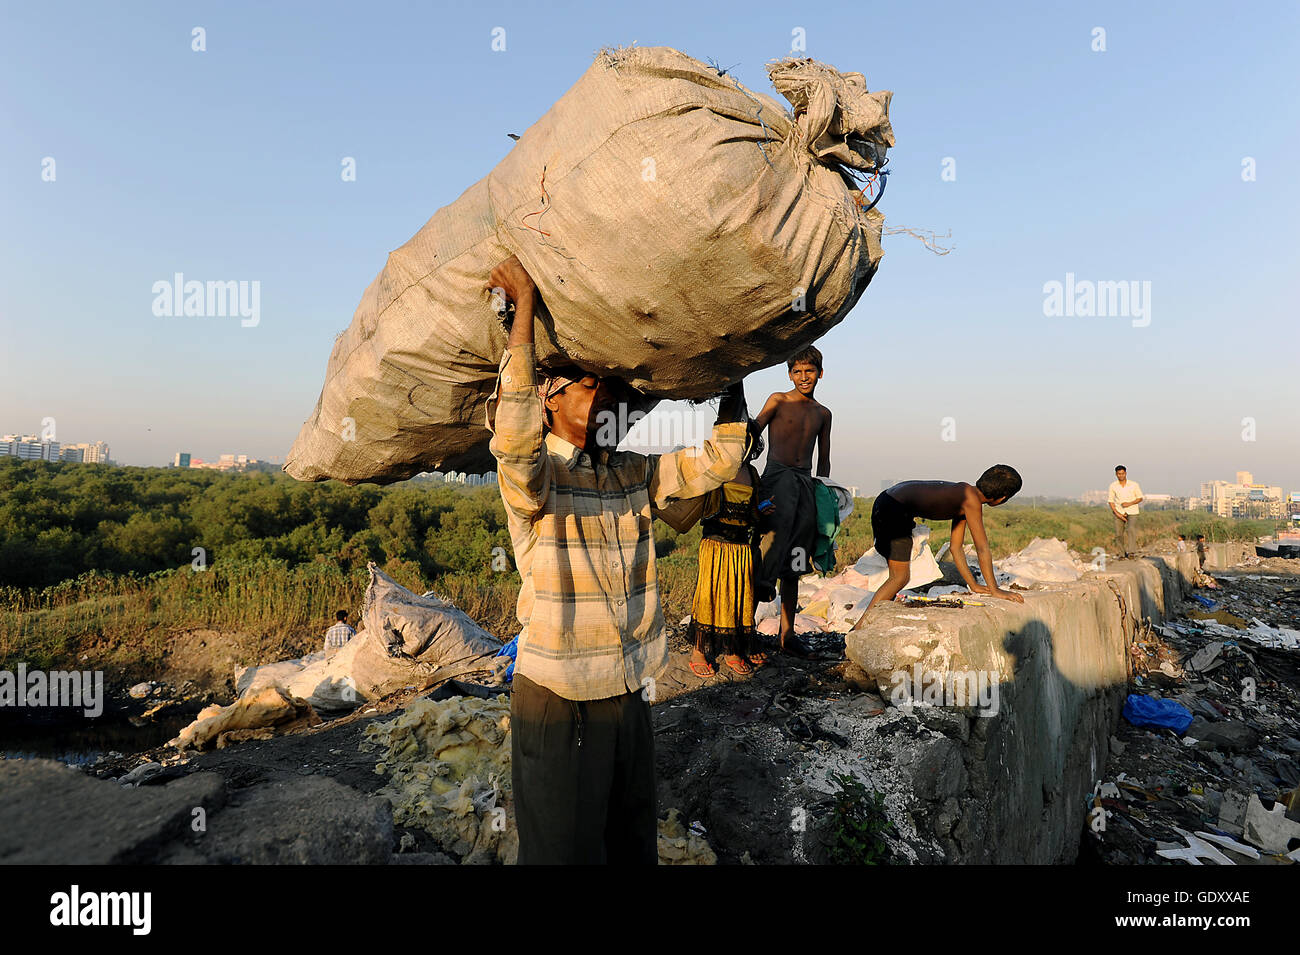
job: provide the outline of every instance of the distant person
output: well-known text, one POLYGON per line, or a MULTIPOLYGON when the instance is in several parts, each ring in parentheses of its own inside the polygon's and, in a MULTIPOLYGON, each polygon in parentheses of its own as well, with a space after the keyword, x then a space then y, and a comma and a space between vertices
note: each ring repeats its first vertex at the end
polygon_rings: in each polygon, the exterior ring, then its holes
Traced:
POLYGON ((336 623, 326 631, 325 636, 324 649, 328 650, 345 646, 355 634, 355 630, 347 623, 348 614, 347 610, 337 610, 336 615, 336 623))
POLYGON ((1204 536, 1198 534, 1196 541, 1196 552, 1198 556, 1199 570, 1204 571, 1207 552, 1207 545, 1204 536))
POLYGON ((878 495, 873 505, 871 519, 875 549, 888 561, 889 577, 874 595, 867 609, 893 599, 909 582, 914 520, 918 517, 933 520, 951 520, 951 553, 957 568, 971 592, 1023 603, 1023 597, 1017 593, 1001 590, 997 585, 982 517, 982 508, 1000 506, 1022 488, 1022 478, 1014 468, 1006 465, 995 465, 984 472, 974 485, 962 482, 930 481, 909 481, 896 484, 878 495), (963 540, 968 523, 986 585, 976 584, 965 558, 963 540))
POLYGON ((1108 497, 1109 505, 1115 516, 1115 525, 1117 544, 1117 552, 1122 559, 1137 556, 1136 535, 1136 517, 1139 512, 1139 505, 1143 499, 1141 489, 1137 482, 1128 480, 1126 466, 1120 465, 1115 468, 1116 480, 1109 486, 1108 497))
POLYGON ((760 538, 760 567, 757 596, 760 601, 771 600, 780 584, 780 643, 782 650, 791 650, 798 596, 798 578, 810 571, 817 538, 815 480, 811 472, 814 446, 818 451, 817 475, 830 477, 830 436, 832 416, 830 410, 814 398, 816 386, 823 374, 823 358, 819 350, 810 346, 787 360, 788 373, 794 389, 770 395, 756 420, 760 430, 768 429, 768 455, 761 481, 760 498, 772 501, 775 510, 760 538))
POLYGON ((1186 536, 1183 534, 1178 534, 1177 549, 1178 553, 1183 553, 1187 552, 1187 545, 1186 536))

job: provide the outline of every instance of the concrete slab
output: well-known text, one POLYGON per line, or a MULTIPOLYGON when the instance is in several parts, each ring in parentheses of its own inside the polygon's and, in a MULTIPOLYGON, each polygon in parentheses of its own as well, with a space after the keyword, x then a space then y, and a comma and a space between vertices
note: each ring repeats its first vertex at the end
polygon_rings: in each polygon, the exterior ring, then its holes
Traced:
POLYGON ((92 778, 53 760, 0 760, 0 862, 8 864, 130 864, 151 861, 162 846, 184 836, 197 808, 210 813, 226 801, 222 778, 212 773, 197 773, 162 786, 138 788, 92 778))
MULTIPOLYGON (((1085 814, 1084 798, 1104 775, 1113 733, 1128 686, 1128 652, 1136 621, 1145 616, 1158 623, 1190 587, 1196 560, 1194 553, 1109 562, 1105 571, 1088 572, 1082 580, 1047 591, 1024 591, 1025 604, 991 600, 983 607, 914 610, 895 604, 875 608, 846 638, 846 654, 874 680, 885 698, 898 702, 899 689, 913 687, 931 674, 945 687, 939 705, 971 720, 969 739, 961 741, 960 754, 968 776, 958 798, 963 818, 953 829, 965 833, 961 845, 949 844, 950 862, 1057 863, 1074 861, 1085 814), (971 696, 946 691, 985 686, 984 705, 971 706, 971 696)), ((932 777, 914 780, 919 790, 934 788, 932 777)))

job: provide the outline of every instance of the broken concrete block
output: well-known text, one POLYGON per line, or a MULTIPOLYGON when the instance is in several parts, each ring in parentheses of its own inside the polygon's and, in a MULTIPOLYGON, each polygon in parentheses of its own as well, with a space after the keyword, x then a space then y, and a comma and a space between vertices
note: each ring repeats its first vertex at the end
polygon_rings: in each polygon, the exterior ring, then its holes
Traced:
POLYGON ((1243 836, 1248 795, 1239 791, 1231 791, 1223 793, 1218 823, 1218 828, 1223 831, 1238 836, 1243 836))
POLYGON ((8 864, 113 865, 155 862, 158 847, 185 836, 198 807, 213 814, 225 803, 225 786, 215 773, 197 773, 161 786, 136 788, 86 776, 55 761, 43 759, 0 760, 0 858, 8 864))
POLYGON ((147 779, 162 771, 162 765, 156 762, 147 762, 132 770, 120 778, 118 782, 123 785, 139 785, 147 779))
POLYGON ((1112 755, 1117 757, 1122 756, 1127 746, 1116 737, 1112 735, 1109 739, 1110 750, 1112 755))
POLYGON ((1271 854, 1286 854, 1289 850, 1291 840, 1300 840, 1300 824, 1287 819, 1285 815, 1286 809, 1280 801, 1275 803, 1271 810, 1266 810, 1256 794, 1252 794, 1246 807, 1243 838, 1271 854))
POLYGON ((1187 663, 1188 669, 1195 671, 1205 671, 1222 651, 1224 644, 1218 641, 1207 644, 1199 649, 1187 663))
POLYGON ((238 805, 229 805, 210 818, 206 832, 199 838, 189 836, 185 842, 172 845, 158 861, 166 863, 349 865, 389 863, 393 854, 394 832, 392 814, 387 801, 363 794, 329 778, 313 777, 266 783, 241 791, 238 805))
POLYGON ((1259 736, 1250 726, 1240 721, 1230 720, 1211 722, 1197 715, 1187 729, 1185 735, 1199 740, 1201 749, 1216 748, 1237 752, 1245 751, 1253 748, 1258 744, 1259 736))

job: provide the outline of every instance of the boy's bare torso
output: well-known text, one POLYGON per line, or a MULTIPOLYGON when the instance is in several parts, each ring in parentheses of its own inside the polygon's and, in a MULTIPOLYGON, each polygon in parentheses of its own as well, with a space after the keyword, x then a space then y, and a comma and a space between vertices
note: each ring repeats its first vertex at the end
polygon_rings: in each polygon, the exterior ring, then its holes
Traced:
POLYGON ((954 520, 962 515, 971 486, 963 482, 929 481, 907 481, 893 486, 885 492, 917 517, 933 520, 954 520))
POLYGON ((793 390, 789 392, 773 394, 769 401, 775 401, 775 412, 768 425, 769 442, 768 453, 769 459, 790 467, 811 469, 814 447, 830 415, 829 410, 814 399, 805 397, 793 390))

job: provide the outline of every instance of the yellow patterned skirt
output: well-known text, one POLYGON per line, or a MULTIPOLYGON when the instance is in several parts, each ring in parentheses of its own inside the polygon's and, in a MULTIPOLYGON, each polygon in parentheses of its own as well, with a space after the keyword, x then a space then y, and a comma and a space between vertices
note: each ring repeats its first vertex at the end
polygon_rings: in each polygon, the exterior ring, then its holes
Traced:
POLYGON ((701 541, 698 560, 699 568, 690 627, 690 637, 695 647, 709 657, 715 656, 719 653, 746 656, 752 652, 755 633, 755 603, 753 550, 752 545, 715 540, 707 537, 701 541))

